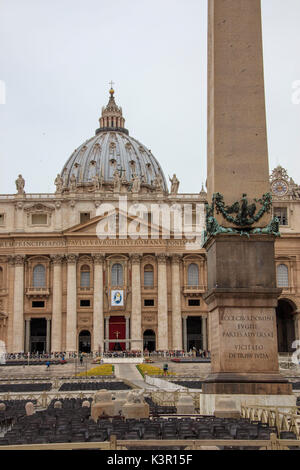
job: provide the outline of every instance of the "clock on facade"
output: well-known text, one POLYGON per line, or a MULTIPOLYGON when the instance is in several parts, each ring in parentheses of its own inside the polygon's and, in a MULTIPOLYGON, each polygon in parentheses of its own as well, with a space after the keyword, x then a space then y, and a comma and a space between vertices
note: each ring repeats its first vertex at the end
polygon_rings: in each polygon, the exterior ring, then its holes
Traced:
POLYGON ((278 196, 282 196, 286 194, 287 194, 289 188, 288 187, 288 183, 283 180, 276 180, 272 185, 272 192, 278 196))

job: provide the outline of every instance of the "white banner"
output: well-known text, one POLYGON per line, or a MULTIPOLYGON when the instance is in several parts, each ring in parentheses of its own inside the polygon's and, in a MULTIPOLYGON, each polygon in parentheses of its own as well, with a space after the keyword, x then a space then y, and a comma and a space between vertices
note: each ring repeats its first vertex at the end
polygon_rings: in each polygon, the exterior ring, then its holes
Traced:
POLYGON ((111 293, 111 306, 124 306, 124 291, 122 290, 112 290, 111 293))

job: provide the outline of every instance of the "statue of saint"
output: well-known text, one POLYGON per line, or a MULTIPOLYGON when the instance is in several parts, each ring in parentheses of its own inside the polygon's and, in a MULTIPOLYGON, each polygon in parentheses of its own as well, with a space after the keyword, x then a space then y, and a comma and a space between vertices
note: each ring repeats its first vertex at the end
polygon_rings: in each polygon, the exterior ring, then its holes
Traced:
POLYGON ((21 174, 20 174, 15 182, 16 186, 16 187, 18 194, 23 194, 25 193, 24 189, 25 185, 25 181, 21 174))
POLYGON ((139 177, 135 172, 132 179, 132 193, 139 193, 141 185, 141 182, 139 177))
POLYGON ((96 192, 97 191, 100 189, 100 183, 99 176, 96 174, 95 174, 92 179, 93 184, 93 188, 96 192))
POLYGON ((171 183, 171 194, 177 194, 178 192, 180 182, 179 181, 176 176, 176 174, 174 174, 171 180, 170 176, 169 179, 171 183))
POLYGON ((77 183, 75 174, 73 173, 71 177, 70 178, 70 189, 71 191, 75 191, 77 187, 77 183))
POLYGON ((114 192, 120 192, 121 186, 121 180, 119 171, 116 169, 113 174, 114 180, 114 192))
POLYGON ((57 174, 57 176, 54 183, 56 186, 56 191, 57 193, 61 193, 63 188, 63 178, 59 175, 61 174, 57 174))

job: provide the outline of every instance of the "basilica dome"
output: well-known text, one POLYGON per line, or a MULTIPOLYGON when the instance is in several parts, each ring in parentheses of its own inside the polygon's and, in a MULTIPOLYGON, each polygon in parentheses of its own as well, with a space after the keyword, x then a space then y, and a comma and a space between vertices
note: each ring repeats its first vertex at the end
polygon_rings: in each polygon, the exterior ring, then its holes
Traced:
POLYGON ((113 88, 109 90, 110 95, 108 105, 102 109, 102 114, 99 120, 100 126, 96 131, 96 135, 86 141, 75 150, 64 166, 60 175, 63 183, 63 192, 72 190, 81 191, 92 190, 97 181, 97 188, 106 191, 113 191, 115 179, 119 179, 123 192, 131 192, 134 185, 134 181, 139 183, 140 192, 168 191, 165 177, 158 162, 149 149, 132 137, 124 126, 125 120, 122 114, 122 109, 116 105, 113 88))

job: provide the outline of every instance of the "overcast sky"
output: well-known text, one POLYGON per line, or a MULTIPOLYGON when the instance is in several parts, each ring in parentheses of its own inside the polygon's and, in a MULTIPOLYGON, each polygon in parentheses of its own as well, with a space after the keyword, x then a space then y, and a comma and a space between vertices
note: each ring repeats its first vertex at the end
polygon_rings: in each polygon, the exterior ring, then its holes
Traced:
MULTIPOLYGON (((74 149, 95 133, 102 108, 108 101, 109 82, 113 79, 117 104, 121 106, 130 134, 149 148, 159 161, 167 177, 176 173, 181 183, 179 192, 199 192, 206 177, 206 108, 207 0, 0 0, 0 79, 6 88, 6 104, 0 104, 0 194, 15 193, 15 180, 19 172, 26 179, 26 192, 54 192, 53 181, 74 149)), ((280 164, 285 167, 296 182, 300 185, 300 104, 293 104, 293 84, 298 80, 300 89, 300 0, 262 0, 265 77, 270 169, 280 164)))

